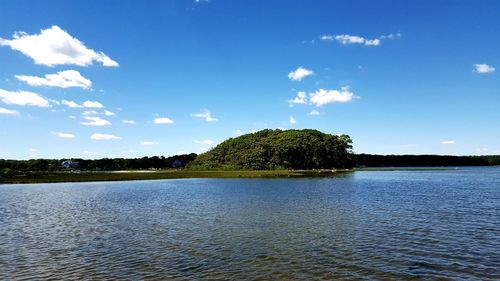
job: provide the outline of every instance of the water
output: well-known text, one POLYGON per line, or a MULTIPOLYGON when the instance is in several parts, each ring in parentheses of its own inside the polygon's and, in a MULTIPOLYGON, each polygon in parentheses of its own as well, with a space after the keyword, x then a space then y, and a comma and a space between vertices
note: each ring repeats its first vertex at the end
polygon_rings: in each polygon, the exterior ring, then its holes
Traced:
POLYGON ((72 280, 91 279, 206 279, 261 280, 408 279, 437 280, 455 279, 500 280, 500 168, 470 168, 457 170, 411 171, 366 171, 342 174, 335 178, 315 179, 200 179, 123 182, 19 185, 0 185, 0 280, 35 279, 39 280, 58 279, 72 280))

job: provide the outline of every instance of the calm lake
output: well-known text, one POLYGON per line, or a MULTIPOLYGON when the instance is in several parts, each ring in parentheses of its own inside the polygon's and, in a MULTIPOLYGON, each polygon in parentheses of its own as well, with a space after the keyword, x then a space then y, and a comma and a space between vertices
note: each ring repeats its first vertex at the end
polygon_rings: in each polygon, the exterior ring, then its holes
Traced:
POLYGON ((463 168, 447 170, 395 171, 363 171, 341 174, 335 178, 307 179, 195 179, 119 182, 15 185, 0 185, 0 280, 35 279, 39 280, 54 279, 198 279, 236 280, 257 279, 270 280, 393 279, 454 280, 459 279, 500 280, 500 167, 487 168, 463 168))

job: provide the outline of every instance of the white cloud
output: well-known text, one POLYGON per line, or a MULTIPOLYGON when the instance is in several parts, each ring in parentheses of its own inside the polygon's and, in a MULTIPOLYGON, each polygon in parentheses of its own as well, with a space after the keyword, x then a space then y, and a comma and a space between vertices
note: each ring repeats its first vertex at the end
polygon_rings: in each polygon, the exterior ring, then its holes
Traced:
POLYGON ((82 107, 82 106, 73 101, 63 100, 62 100, 61 104, 62 102, 62 104, 67 106, 71 108, 78 108, 82 107))
POLYGON ((82 114, 82 115, 86 116, 91 115, 97 115, 98 113, 97 111, 93 110, 85 110, 87 111, 83 111, 82 114))
POLYGON ((320 112, 314 109, 309 113, 309 115, 314 116, 320 115, 320 112))
POLYGON ((292 106, 296 104, 307 104, 307 97, 306 93, 301 91, 302 92, 298 92, 296 97, 295 98, 288 101, 289 105, 292 106))
POLYGON ((100 155, 98 154, 100 153, 91 151, 85 150, 82 152, 84 155, 90 155, 95 156, 100 155))
POLYGON ((93 116, 85 116, 84 119, 88 121, 79 123, 85 126, 105 126, 110 125, 112 124, 108 121, 99 117, 93 116))
MULTIPOLYGON (((89 108, 104 108, 104 107, 100 102, 96 101, 86 101, 81 104, 81 105, 73 101, 66 100, 62 100, 61 103, 71 108, 84 108, 82 107, 89 108)), ((97 113, 98 112, 94 113, 97 114, 97 113)), ((107 112, 106 110, 105 112, 107 112)))
POLYGON ((72 139, 76 137, 74 134, 69 133, 57 132, 51 131, 51 134, 61 138, 70 139, 72 139))
POLYGON ((7 115, 19 115, 19 112, 15 110, 10 110, 5 108, 1 108, 0 106, 0 114, 7 115))
POLYGON ((474 72, 481 73, 491 73, 495 71, 495 68, 487 64, 474 64, 474 72))
POLYGON ((106 110, 104 111, 104 115, 109 116, 114 116, 117 115, 113 112, 106 110))
POLYGON ((204 140, 195 140, 194 142, 198 144, 208 145, 212 145, 216 143, 212 140, 208 139, 204 140))
POLYGON ((289 120, 289 123, 293 125, 297 123, 294 117, 292 115, 289 120))
POLYGON ((83 103, 83 107, 90 108, 101 108, 105 107, 99 102, 95 101, 86 101, 83 103))
POLYGON ((192 114, 193 117, 200 118, 204 118, 206 122, 213 122, 217 121, 217 119, 212 117, 210 110, 204 109, 199 112, 201 113, 192 114))
POLYGON ((296 70, 292 71, 288 74, 288 78, 295 81, 300 81, 304 78, 306 77, 314 74, 312 70, 309 70, 303 67, 298 67, 296 70))
POLYGON ((351 35, 345 34, 341 34, 343 35, 337 35, 333 38, 342 44, 364 44, 366 40, 365 38, 358 36, 351 35))
POLYGON ((446 145, 450 145, 455 144, 455 141, 453 140, 444 140, 446 141, 442 141, 441 144, 446 145))
POLYGON ((24 106, 32 106, 45 107, 49 107, 49 101, 39 95, 35 93, 24 91, 11 92, 6 90, 0 89, 0 100, 5 103, 8 104, 24 106))
POLYGON ((20 75, 14 75, 17 79, 26 83, 31 86, 43 86, 65 88, 74 87, 78 87, 84 89, 88 89, 92 87, 92 82, 86 78, 81 75, 78 71, 72 70, 67 70, 65 71, 61 71, 54 74, 46 74, 45 77, 30 76, 20 75))
POLYGON ((56 25, 55 25, 50 28, 41 30, 40 34, 30 35, 24 32, 18 32, 13 35, 13 39, 9 40, 0 38, 0 45, 5 46, 9 46, 11 49, 16 50, 33 59, 36 64, 49 66, 62 65, 72 65, 85 66, 92 65, 94 61, 102 63, 103 66, 116 67, 120 65, 102 52, 97 52, 86 47, 83 42, 73 37, 56 25))
POLYGON ((113 135, 109 134, 105 134, 95 133, 96 134, 92 134, 90 138, 93 140, 116 140, 121 139, 120 137, 113 135))
POLYGON ((354 94, 350 91, 348 87, 342 87, 340 91, 338 90, 331 90, 319 89, 318 91, 309 94, 309 99, 311 103, 318 107, 331 103, 343 103, 351 101, 354 97, 354 94))
POLYGON ((154 124, 173 124, 174 122, 175 121, 171 119, 166 117, 158 117, 154 119, 154 124))
POLYGON ((143 145, 157 145, 160 143, 153 141, 141 141, 140 144, 143 145))
POLYGON ((133 120, 122 120, 122 123, 127 124, 135 124, 137 123, 133 120))
POLYGON ((77 117, 73 115, 68 116, 69 119, 77 119, 77 117))
POLYGON ((359 36, 353 35, 344 34, 336 35, 324 35, 320 37, 321 40, 326 41, 334 41, 334 40, 344 45, 349 44, 362 44, 368 46, 377 46, 381 45, 381 40, 400 38, 402 34, 398 33, 397 33, 395 34, 382 35, 377 38, 370 39, 359 36))

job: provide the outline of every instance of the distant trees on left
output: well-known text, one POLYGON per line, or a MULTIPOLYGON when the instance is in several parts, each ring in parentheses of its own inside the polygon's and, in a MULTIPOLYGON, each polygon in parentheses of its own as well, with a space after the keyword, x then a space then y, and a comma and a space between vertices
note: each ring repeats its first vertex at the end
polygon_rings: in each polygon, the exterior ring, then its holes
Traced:
POLYGON ((34 172, 56 172, 72 170, 93 171, 105 171, 128 170, 163 169, 183 168, 197 157, 197 154, 193 153, 189 154, 177 155, 169 157, 159 156, 136 158, 106 158, 93 160, 73 158, 74 159, 41 159, 19 160, 8 160, 0 159, 0 175, 5 175, 20 174, 34 172))

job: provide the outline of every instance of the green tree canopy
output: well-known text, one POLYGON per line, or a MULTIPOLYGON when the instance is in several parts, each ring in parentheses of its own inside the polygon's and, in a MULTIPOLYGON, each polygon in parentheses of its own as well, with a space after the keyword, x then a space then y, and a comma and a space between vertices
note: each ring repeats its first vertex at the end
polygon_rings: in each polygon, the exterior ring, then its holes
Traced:
POLYGON ((318 169, 347 168, 351 167, 352 140, 346 135, 335 135, 323 133, 317 130, 308 129, 300 130, 273 130, 267 129, 252 133, 243 135, 236 138, 230 138, 209 151, 201 155, 187 166, 191 168, 200 170, 207 169, 241 169, 256 170, 279 169, 318 169))

